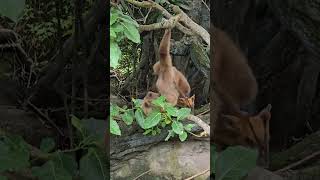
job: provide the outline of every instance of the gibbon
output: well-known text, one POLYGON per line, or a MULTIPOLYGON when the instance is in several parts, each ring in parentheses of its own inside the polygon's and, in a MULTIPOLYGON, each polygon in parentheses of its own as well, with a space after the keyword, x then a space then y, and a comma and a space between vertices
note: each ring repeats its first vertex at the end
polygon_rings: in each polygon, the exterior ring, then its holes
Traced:
POLYGON ((173 105, 174 107, 177 103, 179 97, 185 98, 189 97, 191 89, 189 84, 187 80, 183 74, 173 66, 171 57, 170 52, 170 47, 171 31, 170 29, 166 29, 163 37, 160 43, 159 50, 160 57, 160 61, 155 63, 153 67, 154 74, 158 76, 156 83, 156 85, 158 92, 162 95, 166 97, 167 101, 173 105))

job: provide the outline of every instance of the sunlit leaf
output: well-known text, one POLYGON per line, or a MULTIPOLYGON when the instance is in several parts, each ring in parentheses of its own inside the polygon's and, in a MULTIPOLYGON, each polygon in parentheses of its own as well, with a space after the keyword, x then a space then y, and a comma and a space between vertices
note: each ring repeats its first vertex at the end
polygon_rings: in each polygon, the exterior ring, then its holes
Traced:
POLYGON ((184 130, 182 134, 179 134, 179 138, 182 142, 186 140, 188 135, 187 134, 184 130))
POLYGON ((177 113, 177 118, 178 120, 182 120, 185 119, 189 114, 190 116, 191 110, 190 108, 189 108, 182 108, 178 110, 177 113))
POLYGON ((172 116, 176 117, 178 109, 175 107, 166 105, 165 108, 166 112, 171 116, 172 116))
POLYGON ((120 59, 122 53, 121 52, 120 48, 116 42, 112 40, 110 42, 110 66, 114 68, 116 68, 119 63, 119 59, 120 59))
POLYGON ((139 43, 141 42, 140 37, 139 31, 138 30, 136 26, 130 23, 124 22, 122 24, 124 28, 124 33, 128 39, 135 43, 139 43))
POLYGON ((122 119, 127 125, 131 125, 133 121, 133 118, 134 114, 132 109, 130 110, 124 111, 126 112, 122 115, 122 119))
POLYGON ((173 121, 172 124, 172 129, 175 133, 179 135, 183 133, 184 132, 183 129, 183 124, 182 123, 177 121, 173 121))
POLYGON ((141 128, 146 129, 148 129, 144 127, 144 121, 145 121, 143 113, 141 109, 137 109, 135 113, 135 117, 137 121, 137 122, 141 128))
POLYGON ((160 123, 161 117, 161 113, 158 111, 153 111, 145 120, 144 124, 144 128, 147 129, 151 128, 157 125, 158 125, 159 121, 160 123))
POLYGON ((129 16, 127 15, 121 14, 120 17, 121 15, 121 20, 127 23, 133 24, 135 27, 139 27, 139 24, 129 16))
POLYGON ((113 134, 117 135, 121 135, 121 131, 119 126, 117 122, 110 117, 110 132, 113 134))
POLYGON ((163 108, 165 105, 165 97, 163 96, 161 96, 152 101, 152 105, 153 103, 155 105, 163 108))
POLYGON ((184 129, 187 131, 191 131, 193 127, 197 126, 194 124, 188 124, 184 126, 184 129))

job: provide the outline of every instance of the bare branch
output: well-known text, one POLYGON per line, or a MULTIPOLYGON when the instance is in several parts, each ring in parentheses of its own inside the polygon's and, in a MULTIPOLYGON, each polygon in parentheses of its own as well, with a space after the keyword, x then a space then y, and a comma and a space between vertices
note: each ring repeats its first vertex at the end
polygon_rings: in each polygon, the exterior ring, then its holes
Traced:
POLYGON ((168 20, 164 19, 162 22, 146 25, 141 25, 139 26, 139 30, 140 32, 145 31, 150 31, 158 29, 167 28, 173 28, 177 23, 181 17, 181 14, 179 14, 177 15, 172 17, 168 20))
POLYGON ((201 26, 196 23, 186 14, 177 6, 176 5, 172 5, 173 9, 174 12, 178 14, 182 14, 181 21, 194 32, 197 34, 210 46, 210 34, 201 26))
MULTIPOLYGON (((170 19, 172 16, 167 10, 160 5, 152 1, 143 1, 141 2, 133 0, 126 0, 127 2, 140 7, 147 8, 155 8, 161 12, 166 18, 170 19)), ((187 28, 182 25, 183 24, 177 23, 176 27, 182 32, 185 34, 190 35, 194 35, 194 33, 187 28)))
POLYGON ((202 128, 209 137, 210 135, 210 126, 207 124, 202 120, 198 117, 193 115, 190 115, 186 118, 189 120, 194 122, 202 128))

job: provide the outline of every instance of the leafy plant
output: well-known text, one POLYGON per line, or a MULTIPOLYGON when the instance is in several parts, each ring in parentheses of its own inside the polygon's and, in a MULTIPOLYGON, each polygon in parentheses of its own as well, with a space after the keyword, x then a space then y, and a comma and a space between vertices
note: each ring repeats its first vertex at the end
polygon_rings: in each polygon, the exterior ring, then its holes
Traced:
POLYGON ((225 150, 218 155, 215 161, 215 167, 216 179, 219 180, 240 180, 245 176, 246 176, 248 172, 256 166, 256 162, 258 155, 258 154, 257 150, 254 150, 250 149, 240 146, 236 146, 234 147, 230 147, 225 150))
POLYGON ((5 16, 12 20, 12 21, 17 22, 19 17, 22 13, 23 10, 25 6, 25 0, 6 0, 4 1, 0 1, 0 15, 5 16))
POLYGON ((116 8, 112 7, 110 13, 110 61, 110 66, 114 68, 118 65, 118 62, 121 56, 121 50, 119 46, 119 43, 126 38, 135 43, 140 43, 140 35, 138 29, 139 26, 137 22, 130 17, 130 16, 123 14, 123 12, 116 8))
POLYGON ((133 109, 121 108, 115 105, 111 104, 110 109, 110 129, 111 133, 117 135, 121 135, 121 131, 117 122, 115 119, 121 120, 127 124, 127 125, 131 125, 134 119, 140 127, 145 130, 144 135, 149 135, 147 134, 155 135, 159 134, 165 126, 170 126, 168 135, 165 140, 168 140, 176 135, 177 135, 181 141, 186 141, 188 134, 195 125, 196 124, 188 124, 184 125, 181 121, 185 119, 189 114, 190 116, 191 109, 187 108, 183 108, 179 109, 166 102, 164 95, 152 101, 152 102, 155 107, 151 113, 147 116, 145 116, 141 107, 143 101, 139 99, 133 99, 134 106, 133 109))
MULTIPOLYGON (((42 164, 33 164, 34 160, 30 155, 30 146, 20 136, 2 135, 0 139, 0 172, 4 172, 9 171, 13 172, 22 170, 30 167, 32 176, 40 180, 66 180, 79 179, 83 180, 98 179, 104 180, 108 179, 107 174, 108 169, 107 162, 107 155, 104 150, 101 141, 102 140, 101 133, 90 130, 91 128, 86 121, 90 121, 94 122, 94 119, 85 119, 81 120, 74 116, 72 116, 72 124, 78 131, 78 138, 73 149, 62 150, 57 150, 51 153, 47 153, 55 149, 55 142, 50 138, 44 138, 41 143, 40 150, 45 155, 47 160, 42 164), (82 150, 78 152, 83 152, 79 162, 79 164, 76 160, 74 151, 82 150)), ((90 123, 99 125, 102 121, 105 125, 105 121, 97 120, 96 121, 100 123, 90 123)), ((4 176, 0 176, 0 180, 8 179, 4 176)))

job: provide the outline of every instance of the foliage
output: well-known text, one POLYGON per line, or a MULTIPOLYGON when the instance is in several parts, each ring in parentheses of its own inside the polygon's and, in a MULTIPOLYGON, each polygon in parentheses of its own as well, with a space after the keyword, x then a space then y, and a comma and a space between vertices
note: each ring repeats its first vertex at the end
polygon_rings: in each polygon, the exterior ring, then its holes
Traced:
POLYGON ((17 22, 19 17, 21 14, 25 6, 25 0, 7 0, 5 1, 0 1, 0 15, 5 16, 12 20, 12 21, 17 22))
MULTIPOLYGON (((214 151, 213 159, 212 157, 211 161, 211 165, 214 164, 213 168, 212 166, 211 168, 215 171, 211 172, 216 174, 216 176, 215 176, 217 180, 239 180, 243 179, 243 177, 247 175, 248 172, 256 166, 256 161, 258 156, 258 152, 255 150, 250 149, 240 146, 236 146, 234 147, 229 147, 218 155, 216 156, 214 151)), ((211 154, 212 156, 212 152, 211 150, 211 154)))
POLYGON ((110 66, 114 68, 118 65, 118 62, 121 56, 121 50, 119 46, 119 43, 126 38, 135 43, 140 43, 140 35, 138 30, 139 24, 129 16, 124 14, 121 10, 112 7, 110 13, 110 66))
POLYGON ((155 135, 159 134, 165 126, 170 126, 171 128, 165 140, 168 140, 176 135, 177 135, 181 141, 185 141, 188 136, 187 132, 190 132, 195 125, 196 124, 188 124, 184 125, 181 121, 185 119, 189 114, 190 116, 191 109, 185 108, 178 109, 170 104, 166 102, 164 95, 160 97, 152 101, 152 102, 155 107, 151 113, 147 116, 145 116, 141 107, 143 101, 139 99, 133 99, 134 105, 133 109, 129 109, 126 107, 121 108, 115 105, 111 104, 110 109, 110 129, 111 133, 117 135, 121 135, 121 131, 117 122, 115 119, 121 119, 126 125, 131 125, 135 119, 137 123, 144 131, 145 129, 144 135, 149 135, 147 134, 155 135))
POLYGON ((55 141, 51 138, 45 138, 43 139, 42 140, 40 146, 40 150, 42 150, 42 151, 47 153, 51 151, 55 148, 55 141))
MULTIPOLYGON (((105 150, 103 148, 103 138, 100 133, 95 133, 86 125, 85 120, 81 120, 74 116, 72 116, 72 124, 78 131, 79 136, 74 149, 70 149, 62 151, 61 150, 57 150, 51 153, 47 153, 55 149, 55 142, 50 138, 44 138, 41 143, 40 150, 44 153, 48 155, 48 159, 45 163, 34 165, 30 155, 30 147, 21 137, 4 135, 0 138, 0 172, 11 171, 19 171, 26 168, 31 168, 32 175, 40 180, 71 180, 79 177, 82 180, 99 179, 104 180, 108 179, 107 175, 108 169, 105 150), (77 150, 82 150, 78 152, 83 152, 78 164, 75 154, 77 150)), ((4 177, 0 177, 0 179, 7 179, 4 177)))
POLYGON ((6 136, 2 136, 0 140, 0 172, 3 172, 9 170, 20 170, 29 166, 29 161, 30 153, 26 144, 21 137, 15 136, 8 137, 6 136))

